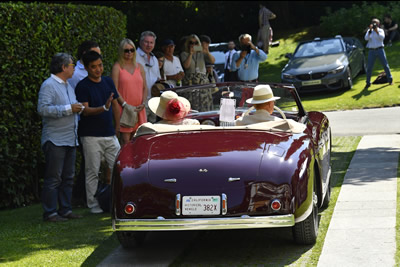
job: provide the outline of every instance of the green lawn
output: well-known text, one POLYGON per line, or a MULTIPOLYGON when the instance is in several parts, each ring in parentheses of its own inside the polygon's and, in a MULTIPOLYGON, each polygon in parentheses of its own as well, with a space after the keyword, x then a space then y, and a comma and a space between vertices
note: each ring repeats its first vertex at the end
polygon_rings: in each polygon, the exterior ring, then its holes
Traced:
POLYGON ((10 210, 0 212, 0 266, 7 266, 95 266, 111 252, 119 244, 112 233, 110 216, 103 214, 91 214, 88 209, 74 209, 75 212, 84 216, 84 218, 60 223, 53 223, 43 222, 42 217, 42 209, 41 205, 37 204, 36 205, 10 210))
MULTIPOLYGON (((306 110, 323 111, 338 110, 359 109, 366 108, 395 106, 400 104, 400 42, 396 42, 392 47, 385 48, 385 50, 395 84, 391 86, 387 84, 376 85, 372 85, 368 90, 364 90, 366 77, 366 74, 358 75, 353 81, 354 84, 352 89, 346 91, 342 90, 335 92, 328 92, 305 95, 301 96, 302 102, 306 110)), ((285 38, 276 39, 280 41, 280 46, 271 48, 266 62, 260 65, 260 81, 275 82, 281 82, 280 76, 281 71, 288 61, 285 57, 285 53, 293 53, 297 45, 298 41, 312 39, 311 33, 314 31, 312 27, 296 34, 285 34, 285 38)), ((379 61, 376 61, 371 81, 373 81, 379 73, 383 71, 383 68, 379 61)), ((279 102, 276 103, 279 107, 279 102)))

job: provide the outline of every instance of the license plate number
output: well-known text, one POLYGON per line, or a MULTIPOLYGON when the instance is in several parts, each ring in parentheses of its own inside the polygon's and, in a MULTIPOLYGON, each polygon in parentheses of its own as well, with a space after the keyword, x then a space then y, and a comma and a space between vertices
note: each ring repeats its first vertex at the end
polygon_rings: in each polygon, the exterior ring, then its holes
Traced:
POLYGON ((321 80, 312 80, 308 81, 303 81, 302 84, 303 86, 312 85, 316 85, 321 84, 321 80))
POLYGON ((220 210, 221 204, 220 196, 183 196, 182 203, 182 215, 218 215, 220 214, 220 210))

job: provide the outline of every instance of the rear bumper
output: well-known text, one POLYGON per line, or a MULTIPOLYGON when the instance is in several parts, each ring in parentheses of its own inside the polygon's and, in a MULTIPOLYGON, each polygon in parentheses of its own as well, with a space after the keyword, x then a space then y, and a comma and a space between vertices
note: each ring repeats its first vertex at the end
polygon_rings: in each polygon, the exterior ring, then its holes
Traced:
POLYGON ((288 215, 266 216, 251 217, 247 216, 223 218, 199 218, 177 219, 165 219, 161 217, 157 219, 113 219, 112 224, 113 230, 118 231, 170 231, 193 230, 213 230, 236 229, 266 228, 285 227, 292 227, 295 223, 294 214, 288 215))

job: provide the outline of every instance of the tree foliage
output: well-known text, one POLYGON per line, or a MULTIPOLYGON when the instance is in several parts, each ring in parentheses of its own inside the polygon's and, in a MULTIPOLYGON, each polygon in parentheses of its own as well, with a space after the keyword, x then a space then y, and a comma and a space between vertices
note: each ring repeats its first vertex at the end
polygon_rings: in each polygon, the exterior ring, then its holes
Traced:
POLYGON ((112 8, 69 4, 65 5, 42 3, 13 3, 0 3, 0 24, 2 28, 0 39, 0 52, 1 72, 0 85, 1 91, 0 104, 1 108, 0 113, 0 208, 20 206, 31 202, 39 196, 39 185, 44 171, 43 154, 40 147, 41 125, 41 119, 36 112, 38 93, 42 82, 50 76, 49 65, 52 56, 58 52, 66 52, 75 56, 80 43, 85 40, 94 40, 98 42, 102 50, 105 64, 105 72, 109 73, 116 59, 119 42, 126 36, 126 15, 112 8))
POLYGON ((364 31, 370 23, 372 18, 378 18, 383 24, 383 16, 386 14, 390 14, 394 20, 398 22, 400 18, 400 2, 390 2, 383 4, 380 2, 364 2, 360 5, 353 4, 351 8, 342 8, 334 12, 327 8, 327 15, 321 17, 320 31, 327 36, 333 36, 339 34, 343 36, 355 36, 363 39, 365 31, 364 31))

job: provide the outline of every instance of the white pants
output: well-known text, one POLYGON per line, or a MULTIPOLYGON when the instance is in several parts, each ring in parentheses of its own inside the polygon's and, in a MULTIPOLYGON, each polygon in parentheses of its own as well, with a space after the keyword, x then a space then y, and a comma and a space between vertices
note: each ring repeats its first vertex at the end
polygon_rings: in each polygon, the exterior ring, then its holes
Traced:
POLYGON ((108 167, 112 172, 115 161, 117 155, 120 149, 120 145, 116 136, 102 137, 85 136, 80 138, 82 143, 85 160, 86 191, 87 199, 87 204, 90 209, 99 205, 97 200, 94 196, 97 190, 99 178, 98 176, 102 160, 105 159, 108 167))

